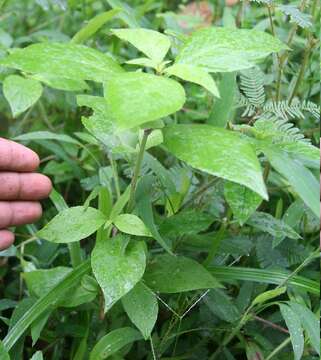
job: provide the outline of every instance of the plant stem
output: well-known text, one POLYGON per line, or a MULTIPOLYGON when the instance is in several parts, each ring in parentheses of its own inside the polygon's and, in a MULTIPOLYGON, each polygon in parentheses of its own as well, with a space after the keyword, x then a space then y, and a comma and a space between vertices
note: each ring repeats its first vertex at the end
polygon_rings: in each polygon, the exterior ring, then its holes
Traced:
POLYGON ((135 196, 138 180, 139 178, 142 165, 145 151, 147 143, 148 137, 151 133, 152 129, 145 129, 138 156, 134 172, 133 179, 132 177, 130 196, 127 209, 127 212, 130 213, 133 211, 135 204, 135 196))
POLYGON ((270 360, 271 359, 287 346, 287 345, 291 343, 291 339, 290 337, 287 339, 276 348, 266 359, 266 360, 270 360))
POLYGON ((251 317, 249 316, 250 310, 251 312, 252 307, 249 307, 240 320, 238 324, 234 329, 230 335, 225 339, 219 347, 213 354, 209 359, 210 360, 215 360, 221 352, 224 347, 225 347, 233 340, 236 335, 243 327, 249 320, 251 317))
POLYGON ((195 199, 196 200, 204 193, 208 190, 220 180, 218 178, 214 178, 210 181, 194 194, 182 207, 181 210, 183 210, 187 208, 194 203, 195 199))
POLYGON ((119 177, 118 175, 117 164, 113 157, 112 153, 109 158, 112 169, 114 180, 116 193, 117 199, 119 199, 121 195, 120 188, 119 177))
POLYGON ((289 334, 289 331, 286 329, 280 326, 262 318, 258 316, 254 316, 254 318, 255 320, 264 324, 269 327, 279 331, 286 334, 289 334))
POLYGON ((73 268, 75 268, 82 264, 83 260, 82 255, 80 244, 79 242, 75 242, 77 243, 72 243, 68 244, 69 251, 71 260, 71 265, 72 263, 73 268))
POLYGON ((311 35, 308 42, 308 45, 304 54, 304 56, 300 71, 298 77, 291 95, 289 99, 289 104, 290 106, 295 97, 301 85, 301 83, 304 77, 305 71, 309 61, 310 55, 312 50, 316 44, 315 40, 311 35))

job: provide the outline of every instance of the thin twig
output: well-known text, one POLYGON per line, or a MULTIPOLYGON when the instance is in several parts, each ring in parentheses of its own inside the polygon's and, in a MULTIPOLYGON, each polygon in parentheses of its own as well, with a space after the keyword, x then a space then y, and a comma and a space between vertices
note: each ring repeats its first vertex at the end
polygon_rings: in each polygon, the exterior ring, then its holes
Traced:
POLYGON ((286 334, 289 334, 289 331, 286 329, 280 326, 262 318, 258 316, 254 316, 254 319, 270 327, 279 331, 286 334))

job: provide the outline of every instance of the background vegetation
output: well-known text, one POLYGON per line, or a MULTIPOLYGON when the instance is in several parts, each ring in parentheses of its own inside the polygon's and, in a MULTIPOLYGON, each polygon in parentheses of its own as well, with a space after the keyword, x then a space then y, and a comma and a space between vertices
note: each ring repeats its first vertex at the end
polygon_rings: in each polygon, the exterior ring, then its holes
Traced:
MULTIPOLYGON (((317 0, 281 1, 266 0, 244 1, 228 6, 221 0, 194 2, 167 0, 105 0, 0 0, 0 58, 4 59, 12 49, 44 41, 67 43, 95 16, 113 8, 123 9, 84 43, 89 46, 111 54, 120 64, 138 57, 139 53, 134 47, 111 35, 110 28, 143 27, 166 32, 177 47, 184 36, 201 27, 213 26, 236 27, 266 31, 287 44, 291 51, 282 51, 267 58, 256 67, 232 73, 213 74, 221 95, 220 100, 194 83, 184 83, 187 100, 182 110, 164 120, 168 123, 192 124, 197 123, 225 127, 256 139, 266 139, 276 146, 285 146, 296 155, 292 162, 260 156, 269 195, 269 201, 255 198, 243 187, 236 188, 221 179, 195 169, 176 159, 164 149, 160 132, 156 130, 143 160, 140 192, 147 200, 140 203, 143 220, 158 242, 146 237, 148 269, 144 280, 129 297, 125 297, 104 314, 104 296, 91 271, 88 260, 95 243, 94 235, 81 241, 79 247, 46 241, 37 232, 67 206, 90 205, 108 213, 108 195, 114 204, 130 183, 135 169, 137 135, 129 132, 122 138, 105 137, 103 145, 83 128, 82 119, 91 116, 93 112, 86 101, 79 101, 78 94, 104 95, 101 85, 94 82, 69 81, 59 78, 37 78, 44 84, 37 99, 23 108, 7 95, 0 98, 0 135, 21 141, 39 152, 42 158, 41 171, 51 177, 56 191, 44 205, 44 218, 37 224, 17 229, 17 244, 0 255, 0 345, 0 358, 23 359, 105 359, 227 359, 319 359, 319 218, 314 206, 319 207, 319 189, 307 188, 306 182, 314 184, 319 175, 319 161, 314 146, 319 146, 320 88, 319 28, 320 4, 317 0), (158 255, 166 253, 159 243, 165 238, 181 260, 163 260, 163 264, 153 271, 158 255), (209 282, 211 289, 196 284, 209 282), (224 287, 211 286, 219 281, 224 287), (298 187, 295 179, 303 180, 298 187)), ((120 272, 129 277, 126 258, 121 268, 113 267, 107 251, 97 255, 105 265, 111 264, 108 272, 116 279, 120 272)), ((5 78, 18 72, 6 67, 0 67, 0 82, 5 93, 5 78)), ((128 232, 126 222, 112 228, 114 236, 118 230, 128 232)), ((173 59, 178 52, 174 45, 168 59, 173 59)), ((71 237, 67 224, 60 229, 71 237)), ((124 64, 125 69, 132 71, 138 68, 124 64)), ((121 212, 124 205, 118 201, 117 210, 121 212)), ((230 157, 237 158, 240 154, 231 151, 230 157)), ((104 230, 99 230, 97 238, 104 236, 104 230)))

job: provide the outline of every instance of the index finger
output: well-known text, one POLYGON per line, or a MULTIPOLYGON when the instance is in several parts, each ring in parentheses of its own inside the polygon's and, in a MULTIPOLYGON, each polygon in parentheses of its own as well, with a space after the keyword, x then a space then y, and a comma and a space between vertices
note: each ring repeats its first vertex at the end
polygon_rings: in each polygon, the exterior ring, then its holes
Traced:
POLYGON ((4 139, 0 137, 0 170, 3 170, 17 172, 30 172, 34 171, 38 168, 40 160, 37 154, 33 151, 29 149, 24 146, 9 140, 4 139))

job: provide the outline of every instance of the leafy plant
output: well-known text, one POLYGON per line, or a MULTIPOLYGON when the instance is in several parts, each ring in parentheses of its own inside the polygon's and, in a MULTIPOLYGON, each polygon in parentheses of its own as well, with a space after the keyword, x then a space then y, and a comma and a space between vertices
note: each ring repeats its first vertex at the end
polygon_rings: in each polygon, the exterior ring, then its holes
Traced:
MULTIPOLYGON (((0 259, 10 259, 16 265, 10 273, 6 264, 0 271, 6 286, 0 285, 0 317, 6 334, 0 345, 0 354, 3 358, 62 359, 239 359, 276 358, 315 359, 320 350, 316 316, 319 311, 319 276, 317 267, 320 211, 319 196, 319 151, 314 129, 319 120, 319 81, 313 69, 321 65, 311 54, 316 47, 315 34, 319 26, 311 23, 319 11, 314 4, 307 8, 304 0, 300 8, 270 1, 257 1, 258 5, 242 2, 232 9, 214 2, 216 13, 223 16, 212 27, 199 29, 189 34, 160 13, 177 9, 176 3, 136 0, 129 4, 115 0, 84 5, 84 10, 74 1, 69 1, 66 17, 59 9, 65 2, 26 2, 26 8, 41 12, 54 8, 61 18, 60 31, 26 37, 27 27, 21 30, 22 38, 7 24, 15 39, 13 48, 3 45, 0 60, 3 94, 11 109, 10 116, 5 103, 0 108, 12 122, 7 130, 10 137, 34 147, 45 156, 43 171, 53 177, 55 189, 45 207, 44 219, 38 224, 23 229, 17 245, 0 254, 0 259), (266 6, 267 21, 254 31, 243 16, 253 17, 253 24, 266 15, 260 6, 266 6), (307 39, 311 45, 300 68, 302 51, 295 48, 307 39), (85 24, 79 22, 78 17, 85 16, 85 24)), ((4 4, 6 12, 14 5, 4 4)), ((0 45, 5 43, 0 31, 0 45)))

